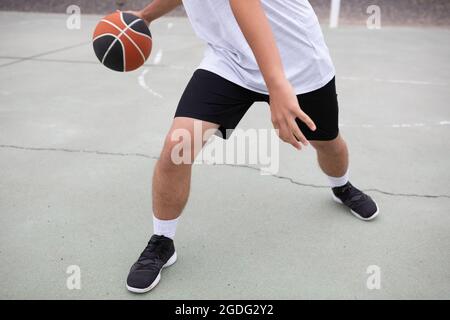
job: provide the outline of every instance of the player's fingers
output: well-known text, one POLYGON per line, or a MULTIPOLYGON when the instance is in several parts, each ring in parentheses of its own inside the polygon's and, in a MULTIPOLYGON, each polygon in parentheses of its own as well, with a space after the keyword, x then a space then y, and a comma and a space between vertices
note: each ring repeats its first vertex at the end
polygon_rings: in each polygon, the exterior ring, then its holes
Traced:
POLYGON ((310 130, 314 131, 316 130, 316 126, 312 119, 304 112, 300 109, 298 109, 296 115, 300 120, 308 126, 310 130))
POLYGON ((297 141, 290 128, 290 127, 286 121, 280 128, 280 139, 285 142, 290 144, 295 148, 299 150, 301 150, 301 144, 297 141))
POLYGON ((300 143, 296 138, 292 132, 290 135, 290 137, 288 143, 289 143, 295 148, 298 150, 301 150, 302 148, 301 144, 300 143))
POLYGON ((296 121, 293 119, 291 122, 290 129, 291 127, 291 131, 298 142, 299 140, 303 145, 307 146, 309 143, 305 136, 303 134, 298 126, 296 121))

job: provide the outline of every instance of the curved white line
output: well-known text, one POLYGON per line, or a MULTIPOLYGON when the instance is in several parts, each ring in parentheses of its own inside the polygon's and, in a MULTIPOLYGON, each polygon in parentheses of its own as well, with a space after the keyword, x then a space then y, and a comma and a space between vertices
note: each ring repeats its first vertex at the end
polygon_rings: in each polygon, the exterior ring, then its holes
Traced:
MULTIPOLYGON (((152 38, 146 34, 140 32, 133 29, 129 29, 133 32, 137 34, 139 34, 146 37, 151 40, 152 40, 152 38)), ((124 24, 125 25, 126 25, 128 24, 124 21, 122 11, 120 16, 121 20, 124 24)), ((142 20, 145 24, 145 21, 144 20, 139 18, 139 19, 136 20, 142 20)))
POLYGON ((114 45, 119 39, 117 36, 114 36, 115 40, 113 41, 112 42, 106 51, 102 59, 101 63, 104 64, 104 60, 105 61, 107 56, 114 45))
POLYGON ((138 81, 139 85, 151 94, 159 98, 163 98, 162 95, 161 95, 153 90, 149 87, 145 80, 145 75, 148 73, 149 69, 144 69, 143 71, 138 78, 138 81))
MULTIPOLYGON (((110 33, 106 33, 101 35, 100 35, 93 39, 93 41, 105 36, 111 36, 115 38, 115 40, 113 42, 114 45, 118 40, 121 45, 123 53, 124 72, 126 69, 126 57, 125 59, 126 54, 124 46, 122 42, 116 35, 110 33)), ((110 46, 105 53, 101 62, 103 65, 106 58, 107 55, 112 48, 111 44, 110 46)))
MULTIPOLYGON (((132 44, 133 44, 140 54, 144 64, 146 60, 145 56, 138 45, 125 33, 124 35, 129 39, 132 44)), ((132 30, 131 28, 130 30, 132 30)))
POLYGON ((134 30, 130 28, 133 25, 139 21, 137 20, 136 20, 123 30, 119 27, 113 23, 104 19, 100 21, 102 21, 107 23, 114 27, 119 31, 121 32, 118 36, 119 38, 123 35, 127 37, 128 40, 133 44, 140 54, 142 59, 143 59, 143 63, 145 63, 146 59, 143 53, 139 47, 133 40, 133 39, 128 36, 125 32, 128 30, 134 30))
POLYGON ((155 58, 153 60, 153 64, 157 65, 160 64, 160 63, 162 59, 163 53, 162 49, 159 49, 159 50, 155 56, 155 58))
POLYGON ((133 29, 130 29, 133 33, 144 36, 145 37, 151 40, 152 40, 152 37, 148 36, 149 35, 140 32, 133 29))
MULTIPOLYGON (((140 54, 143 60, 143 63, 145 63, 146 59, 141 49, 134 41, 134 40, 125 33, 124 34, 128 39, 133 44, 140 54)), ((135 22, 138 23, 136 22, 140 20, 144 21, 141 19, 140 19, 133 21, 129 26, 129 30, 132 30, 130 31, 135 32, 135 30, 130 27, 135 24, 135 22)), ((124 13, 120 12, 120 18, 124 25, 126 25, 128 24, 124 21, 123 14, 124 13)), ((150 36, 149 38, 151 40, 152 40, 150 36)))
POLYGON ((126 51, 123 43, 119 37, 118 39, 117 39, 120 44, 121 44, 123 53, 123 72, 126 72, 126 51))
POLYGON ((120 31, 121 33, 122 29, 112 22, 104 19, 103 19, 99 22, 104 22, 114 27, 119 31, 120 31))
MULTIPOLYGON (((109 53, 111 49, 118 40, 120 40, 120 37, 133 25, 139 21, 140 20, 136 20, 132 22, 132 23, 122 30, 120 34, 118 34, 116 40, 113 41, 107 50, 102 60, 102 63, 104 63, 104 61, 109 53)), ((120 30, 115 24, 104 19, 101 20, 101 21, 109 23, 111 25, 112 25, 120 30)), ((125 57, 125 49, 124 52, 123 56, 125 57)), ((123 48, 123 44, 122 42, 122 46, 123 48)))
POLYGON ((93 42, 100 38, 104 37, 105 36, 113 36, 114 38, 118 37, 114 34, 110 33, 105 33, 103 34, 102 34, 96 37, 92 40, 93 42))

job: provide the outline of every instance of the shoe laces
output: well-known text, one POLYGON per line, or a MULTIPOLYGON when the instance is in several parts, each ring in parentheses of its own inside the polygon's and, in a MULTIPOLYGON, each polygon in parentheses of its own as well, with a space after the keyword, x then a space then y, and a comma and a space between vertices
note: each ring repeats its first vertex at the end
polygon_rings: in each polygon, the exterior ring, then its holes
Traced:
POLYGON ((367 195, 366 195, 361 191, 353 186, 352 184, 348 183, 348 184, 342 187, 339 191, 339 193, 343 195, 347 195, 345 202, 349 204, 354 204, 367 199, 367 195))
POLYGON ((158 260, 161 260, 164 252, 165 248, 161 240, 152 238, 148 243, 146 247, 142 253, 141 254, 137 262, 137 265, 142 266, 148 266, 152 265, 156 267, 158 266, 158 260))

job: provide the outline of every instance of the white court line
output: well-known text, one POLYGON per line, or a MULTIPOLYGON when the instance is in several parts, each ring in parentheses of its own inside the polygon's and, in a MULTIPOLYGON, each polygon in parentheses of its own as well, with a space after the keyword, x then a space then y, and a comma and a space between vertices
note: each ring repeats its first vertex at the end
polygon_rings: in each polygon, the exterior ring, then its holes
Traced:
POLYGON ((367 78, 351 76, 342 76, 337 78, 341 80, 360 81, 370 81, 388 83, 402 84, 419 85, 423 85, 442 86, 450 86, 450 84, 449 83, 439 82, 427 81, 413 80, 393 79, 371 78, 367 78))
POLYGON ((404 84, 423 85, 429 85, 444 86, 449 85, 449 84, 438 82, 425 81, 405 80, 386 79, 374 78, 373 80, 377 82, 384 82, 391 83, 404 84))
POLYGON ((450 125, 450 121, 441 121, 434 123, 424 124, 426 123, 405 123, 393 124, 385 125, 363 124, 350 124, 340 123, 339 126, 341 127, 362 128, 375 128, 379 127, 390 128, 416 128, 420 127, 441 126, 446 126, 450 125))
POLYGON ((160 63, 162 59, 163 53, 162 49, 159 49, 155 56, 153 60, 153 64, 156 65, 160 64, 160 63))
POLYGON ((139 85, 144 89, 153 95, 159 98, 163 98, 163 96, 151 89, 148 85, 145 80, 145 75, 148 73, 149 69, 144 69, 142 73, 139 75, 138 80, 139 85))

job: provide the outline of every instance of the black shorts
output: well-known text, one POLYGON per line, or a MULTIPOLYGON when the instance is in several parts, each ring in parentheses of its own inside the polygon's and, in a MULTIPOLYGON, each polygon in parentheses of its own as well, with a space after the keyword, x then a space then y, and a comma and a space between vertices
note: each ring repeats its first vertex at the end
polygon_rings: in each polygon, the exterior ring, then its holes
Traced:
MULTIPOLYGON (((246 89, 209 71, 198 69, 194 73, 181 98, 174 117, 188 117, 218 124, 222 137, 227 138, 236 127, 247 111, 254 102, 261 101, 269 103, 269 96, 246 89)), ((301 108, 316 123, 317 131, 311 131, 304 123, 297 119, 299 128, 308 140, 328 141, 336 138, 339 132, 338 121, 338 104, 334 77, 328 84, 317 90, 297 96, 301 108)))

